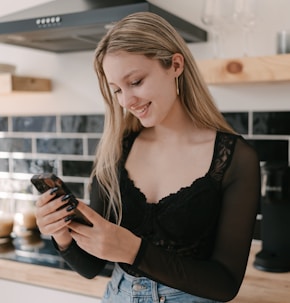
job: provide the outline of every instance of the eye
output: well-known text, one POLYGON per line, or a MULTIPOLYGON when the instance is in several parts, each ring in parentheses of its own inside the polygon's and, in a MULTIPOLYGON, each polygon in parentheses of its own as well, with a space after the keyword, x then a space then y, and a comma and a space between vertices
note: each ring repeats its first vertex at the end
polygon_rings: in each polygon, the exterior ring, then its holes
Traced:
POLYGON ((121 92, 121 89, 119 88, 114 90, 113 89, 113 94, 117 94, 121 92))
POLYGON ((141 84, 142 80, 140 80, 142 79, 131 82, 131 86, 139 86, 137 85, 141 84))

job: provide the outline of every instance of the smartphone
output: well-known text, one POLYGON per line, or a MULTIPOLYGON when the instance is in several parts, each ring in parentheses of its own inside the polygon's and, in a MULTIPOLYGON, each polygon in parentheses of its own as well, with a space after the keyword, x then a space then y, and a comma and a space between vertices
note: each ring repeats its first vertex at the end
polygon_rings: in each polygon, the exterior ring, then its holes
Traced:
MULTIPOLYGON (((45 173, 41 174, 33 175, 31 179, 31 182, 39 192, 39 193, 43 193, 55 187, 58 187, 58 191, 56 193, 56 197, 58 197, 69 194, 73 197, 74 197, 72 193, 65 183, 58 177, 54 174, 50 173, 45 173)), ((93 225, 77 208, 73 210, 75 215, 72 220, 85 225, 90 226, 94 226, 93 225)), ((71 202, 66 202, 61 208, 67 207, 70 203, 71 202)))

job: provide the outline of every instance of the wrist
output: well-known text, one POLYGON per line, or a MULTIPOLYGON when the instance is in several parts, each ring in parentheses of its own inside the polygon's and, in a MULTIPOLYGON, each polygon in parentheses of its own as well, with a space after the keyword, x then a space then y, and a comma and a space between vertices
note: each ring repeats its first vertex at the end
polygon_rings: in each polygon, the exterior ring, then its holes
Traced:
POLYGON ((68 231, 66 232, 56 233, 52 235, 57 246, 60 251, 63 251, 67 249, 70 245, 72 241, 72 238, 69 232, 68 231))
POLYGON ((137 255, 139 251, 141 244, 142 241, 141 238, 133 234, 131 234, 130 241, 126 247, 126 254, 125 252, 126 258, 126 263, 132 265, 135 261, 137 255))

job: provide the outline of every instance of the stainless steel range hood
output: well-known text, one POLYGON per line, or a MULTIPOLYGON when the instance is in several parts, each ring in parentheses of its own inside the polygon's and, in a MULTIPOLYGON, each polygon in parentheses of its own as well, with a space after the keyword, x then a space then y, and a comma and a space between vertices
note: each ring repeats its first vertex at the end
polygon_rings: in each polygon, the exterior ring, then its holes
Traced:
POLYGON ((162 16, 176 28, 187 42, 192 43, 199 42, 207 40, 207 33, 202 29, 160 8, 145 1, 121 0, 56 0, 38 6, 5 16, 0 18, 0 43, 4 43, 14 45, 37 49, 59 53, 91 50, 95 49, 98 42, 105 33, 112 23, 119 20, 130 13, 142 11, 148 11, 156 13, 162 16))

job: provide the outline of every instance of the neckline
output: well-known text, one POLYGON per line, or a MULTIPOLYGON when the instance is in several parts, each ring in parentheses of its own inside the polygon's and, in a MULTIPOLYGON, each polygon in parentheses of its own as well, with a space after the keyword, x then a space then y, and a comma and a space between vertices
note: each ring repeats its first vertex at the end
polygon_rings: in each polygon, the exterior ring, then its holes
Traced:
MULTIPOLYGON (((215 157, 217 147, 218 139, 220 135, 220 131, 216 131, 216 133, 214 143, 213 153, 212 155, 210 164, 208 169, 204 175, 195 179, 188 185, 183 186, 178 189, 177 191, 169 193, 169 194, 163 197, 157 201, 151 202, 149 202, 146 196, 140 188, 136 186, 134 180, 132 180, 129 176, 129 174, 125 166, 126 159, 124 159, 123 166, 122 168, 126 178, 130 185, 134 190, 138 192, 138 195, 140 195, 145 203, 150 206, 156 206, 164 204, 167 201, 171 198, 178 195, 182 192, 189 190, 197 183, 202 180, 206 179, 210 174, 210 172, 212 169, 215 157)), ((133 144, 133 143, 137 136, 135 136, 130 145, 129 150, 130 150, 133 144)), ((128 150, 127 157, 129 153, 129 151, 128 150)))
POLYGON ((129 182, 131 187, 138 193, 138 195, 142 197, 142 201, 144 201, 146 205, 152 207, 156 207, 160 206, 164 204, 168 201, 171 200, 172 197, 177 196, 184 192, 189 190, 197 183, 205 179, 209 176, 209 175, 208 171, 204 176, 202 176, 192 181, 192 183, 186 186, 183 186, 179 188, 176 192, 172 192, 155 202, 150 202, 140 188, 136 186, 133 180, 129 177, 128 172, 125 167, 123 169, 126 175, 127 182, 129 182))

